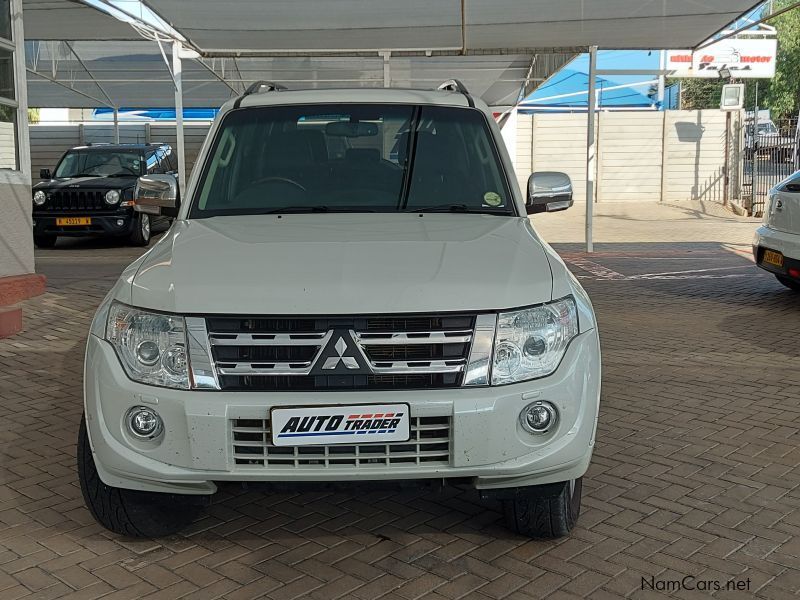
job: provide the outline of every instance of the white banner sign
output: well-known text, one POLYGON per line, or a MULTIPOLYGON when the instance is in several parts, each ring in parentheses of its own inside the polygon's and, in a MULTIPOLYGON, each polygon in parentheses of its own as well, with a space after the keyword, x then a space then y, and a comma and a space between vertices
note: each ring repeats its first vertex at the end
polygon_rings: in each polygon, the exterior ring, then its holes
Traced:
POLYGON ((777 39, 726 39, 694 52, 687 50, 672 50, 667 52, 667 69, 675 72, 669 76, 676 77, 719 78, 720 69, 728 69, 733 78, 772 78, 775 74, 777 39))

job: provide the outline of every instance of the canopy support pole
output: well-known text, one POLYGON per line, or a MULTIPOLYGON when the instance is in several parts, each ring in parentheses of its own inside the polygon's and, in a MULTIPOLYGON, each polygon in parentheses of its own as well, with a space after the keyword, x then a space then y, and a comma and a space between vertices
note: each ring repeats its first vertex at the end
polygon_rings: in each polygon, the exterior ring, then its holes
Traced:
POLYGON ((596 158, 595 127, 596 95, 597 46, 590 46, 589 51, 589 63, 587 109, 587 147, 586 170, 586 202, 585 231, 586 253, 593 253, 593 210, 595 186, 596 158))
POLYGON ((172 46, 173 52, 173 59, 172 64, 175 89, 176 131, 176 140, 178 164, 178 174, 179 186, 181 197, 185 197, 186 191, 186 172, 183 117, 182 76, 182 66, 180 54, 181 46, 180 42, 174 41, 172 46))
POLYGON ((120 141, 120 132, 119 113, 119 109, 116 107, 114 107, 113 112, 114 134, 114 143, 119 145, 120 141))
POLYGON ((386 51, 379 53, 383 58, 383 88, 391 88, 391 65, 390 61, 391 57, 391 51, 386 51))

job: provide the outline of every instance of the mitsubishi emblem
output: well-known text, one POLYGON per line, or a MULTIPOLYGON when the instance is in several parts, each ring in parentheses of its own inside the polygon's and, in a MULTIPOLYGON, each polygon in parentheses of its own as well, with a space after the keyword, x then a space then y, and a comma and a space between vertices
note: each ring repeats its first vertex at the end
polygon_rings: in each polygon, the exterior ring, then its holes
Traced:
POLYGON ((354 357, 348 356, 344 356, 344 354, 347 349, 347 344, 342 336, 340 336, 334 347, 337 356, 329 356, 325 361, 322 367, 323 370, 335 370, 341 361, 347 369, 358 369, 359 367, 358 363, 354 357))

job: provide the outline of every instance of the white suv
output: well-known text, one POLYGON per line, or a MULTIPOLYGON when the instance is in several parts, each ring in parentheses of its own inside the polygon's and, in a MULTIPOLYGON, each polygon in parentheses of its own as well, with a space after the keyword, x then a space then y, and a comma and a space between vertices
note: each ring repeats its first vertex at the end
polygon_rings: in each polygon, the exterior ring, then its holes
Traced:
POLYGON ((763 215, 763 225, 757 229, 753 242, 753 251, 756 265, 774 274, 783 285, 800 293, 800 170, 780 183, 771 190, 763 215))
MULTIPOLYGON (((267 83, 224 105, 202 149, 174 225, 155 246, 126 269, 96 313, 88 340, 85 367, 85 421, 81 424, 78 450, 80 479, 85 501, 97 520, 111 531, 136 536, 166 536, 191 522, 220 482, 257 482, 267 488, 303 482, 319 484, 405 480, 467 484, 503 502, 508 523, 515 530, 538 538, 565 535, 573 528, 580 509, 581 481, 592 455, 600 395, 600 348, 595 316, 586 293, 551 248, 538 237, 527 214, 566 209, 573 203, 570 179, 561 173, 534 173, 523 198, 491 111, 455 81, 435 91, 373 90, 286 91, 267 83)), ((152 207, 175 208, 175 181, 168 174, 140 178, 135 202, 152 207)))

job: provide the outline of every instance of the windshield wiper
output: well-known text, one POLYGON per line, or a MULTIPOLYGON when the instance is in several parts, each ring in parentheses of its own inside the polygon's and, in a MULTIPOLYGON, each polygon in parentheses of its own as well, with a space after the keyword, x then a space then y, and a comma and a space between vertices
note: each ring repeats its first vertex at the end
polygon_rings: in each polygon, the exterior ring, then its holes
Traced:
POLYGON ((317 205, 315 206, 292 206, 262 211, 257 211, 249 214, 271 214, 294 213, 350 213, 375 212, 375 210, 366 208, 331 208, 325 205, 317 205))
POLYGON ((323 205, 319 205, 315 206, 290 206, 260 211, 256 211, 247 214, 269 214, 292 213, 317 212, 321 213, 328 212, 328 207, 323 205))
POLYGON ((410 209, 403 212, 417 213, 436 212, 450 212, 469 213, 492 214, 507 214, 507 211, 478 209, 468 207, 466 204, 444 204, 432 206, 410 209))

